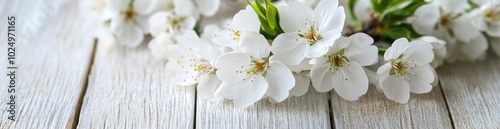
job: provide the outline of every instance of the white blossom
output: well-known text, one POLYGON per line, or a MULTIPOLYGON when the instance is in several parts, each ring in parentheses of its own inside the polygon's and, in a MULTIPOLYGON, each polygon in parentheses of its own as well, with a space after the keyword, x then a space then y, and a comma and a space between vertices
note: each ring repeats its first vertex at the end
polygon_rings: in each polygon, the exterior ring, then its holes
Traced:
POLYGON ((432 71, 432 67, 427 66, 433 59, 434 55, 432 51, 433 47, 430 43, 418 40, 410 42, 405 38, 400 38, 395 41, 390 48, 388 48, 384 55, 384 59, 389 62, 377 69, 377 73, 379 81, 379 86, 387 98, 399 103, 407 103, 410 96, 410 92, 421 94, 430 92, 432 88, 431 84, 434 80, 434 75, 432 71))
POLYGON ((472 22, 473 25, 479 29, 486 32, 489 35, 495 37, 500 37, 500 1, 494 1, 496 2, 491 2, 483 5, 478 9, 475 10, 471 12, 471 15, 473 15, 472 22))
POLYGON ((314 65, 311 69, 311 77, 314 88, 320 92, 326 92, 334 89, 338 95, 347 100, 352 101, 356 100, 367 92, 369 83, 368 78, 362 66, 372 65, 378 61, 377 54, 378 50, 374 45, 370 45, 374 42, 372 38, 366 34, 362 33, 358 33, 348 37, 340 37, 330 49, 327 54, 321 57, 315 58, 310 62, 314 65))
POLYGON ((293 76, 289 68, 280 62, 270 59, 270 46, 264 36, 256 32, 248 32, 246 36, 241 38, 240 47, 243 53, 228 53, 223 55, 218 58, 215 66, 217 69, 217 75, 223 82, 223 93, 225 97, 233 100, 236 107, 247 107, 261 99, 265 95, 270 97, 278 102, 282 101, 288 97, 289 91, 295 84, 293 76))
POLYGON ((149 14, 153 7, 153 2, 149 0, 142 0, 138 1, 132 0, 109 0, 109 7, 112 12, 112 17, 110 25, 111 30, 114 34, 117 40, 122 44, 131 47, 135 47, 139 45, 144 39, 144 35, 148 33, 148 24, 147 20, 149 19, 149 14))
POLYGON ((323 0, 319 2, 317 7, 313 10, 308 6, 304 4, 293 2, 288 3, 288 6, 281 6, 277 8, 280 14, 280 24, 285 33, 279 35, 273 42, 271 49, 276 59, 288 65, 297 65, 305 58, 313 58, 322 56, 328 52, 328 48, 332 46, 335 40, 340 37, 340 32, 343 30, 345 15, 343 7, 338 7, 338 0, 323 0))
POLYGON ((431 44, 433 47, 433 51, 435 56, 432 62, 430 63, 433 68, 437 68, 437 67, 442 65, 443 64, 446 57, 447 51, 446 47, 445 46, 446 42, 443 40, 435 38, 437 37, 429 36, 423 36, 416 40, 420 40, 431 43, 431 44))
POLYGON ((241 42, 241 38, 245 37, 247 33, 254 32, 259 32, 260 28, 260 22, 255 11, 250 7, 252 6, 247 6, 245 10, 241 10, 236 14, 234 16, 231 24, 227 24, 227 29, 221 31, 216 33, 214 38, 213 39, 214 43, 218 44, 218 45, 232 48, 234 50, 239 50, 238 44, 242 43, 241 42))

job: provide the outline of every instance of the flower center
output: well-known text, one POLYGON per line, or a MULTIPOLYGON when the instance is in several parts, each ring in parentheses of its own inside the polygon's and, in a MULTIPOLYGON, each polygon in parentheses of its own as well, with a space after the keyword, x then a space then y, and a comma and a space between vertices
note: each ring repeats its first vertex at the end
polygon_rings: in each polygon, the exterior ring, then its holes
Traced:
POLYGON ((125 19, 125 21, 132 20, 134 19, 135 13, 133 9, 132 8, 128 8, 124 13, 125 19))
POLYGON ((498 11, 496 11, 492 9, 487 9, 489 10, 486 10, 484 14, 483 13, 483 17, 487 20, 485 21, 489 23, 493 22, 498 21, 500 20, 500 10, 498 11))
POLYGON ((240 35, 241 35, 239 30, 236 30, 234 33, 235 38, 234 36, 233 38, 234 39, 232 40, 239 41, 240 37, 240 35))
POLYGON ((195 64, 194 71, 196 71, 203 74, 208 74, 213 72, 214 70, 212 66, 208 60, 202 58, 202 60, 201 58, 197 64, 195 64))
POLYGON ((307 44, 311 45, 310 46, 314 45, 317 41, 322 39, 323 38, 319 35, 317 33, 313 28, 314 27, 310 27, 308 30, 308 32, 306 32, 303 34, 299 34, 299 36, 307 40, 307 44))
POLYGON ((183 22, 185 18, 183 17, 182 17, 175 16, 175 14, 172 16, 167 17, 167 20, 172 27, 172 28, 177 30, 181 29, 180 26, 181 28, 181 23, 183 22))
POLYGON ((397 74, 395 75, 397 76, 405 76, 407 72, 408 67, 408 63, 407 62, 400 59, 394 60, 392 59, 388 61, 390 62, 392 69, 391 67, 390 74, 391 75, 397 74))
POLYGON ((251 66, 253 66, 253 67, 245 72, 248 74, 263 74, 266 70, 268 63, 266 60, 261 59, 261 60, 252 61, 251 66))
POLYGON ((331 70, 333 75, 334 70, 337 71, 338 71, 339 68, 345 66, 343 65, 347 65, 349 66, 348 62, 349 62, 348 58, 344 55, 344 50, 346 49, 342 49, 337 52, 329 55, 326 57, 328 58, 327 61, 330 62, 330 72, 331 70))
POLYGON ((446 15, 442 15, 439 20, 439 25, 440 25, 445 28, 448 28, 452 25, 453 21, 451 14, 444 14, 446 15))

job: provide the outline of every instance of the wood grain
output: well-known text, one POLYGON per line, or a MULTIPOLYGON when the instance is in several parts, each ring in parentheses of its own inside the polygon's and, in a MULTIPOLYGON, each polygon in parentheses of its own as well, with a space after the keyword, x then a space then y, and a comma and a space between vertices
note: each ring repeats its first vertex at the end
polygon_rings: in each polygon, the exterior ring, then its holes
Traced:
POLYGON ((246 109, 240 109, 233 106, 232 102, 226 101, 222 103, 218 103, 200 99, 197 99, 196 112, 196 128, 207 129, 216 129, 251 128, 277 128, 300 129, 320 129, 331 128, 328 101, 328 93, 319 93, 310 88, 308 92, 304 96, 288 98, 288 99, 280 103, 275 104, 271 103, 267 100, 262 100, 251 106, 246 109))
POLYGON ((497 57, 488 57, 485 62, 471 63, 459 63, 439 69, 439 74, 441 78, 441 83, 446 100, 449 106, 454 126, 457 128, 487 128, 491 129, 496 128, 500 128, 500 59, 497 57))
POLYGON ((90 128, 193 128, 194 124, 195 87, 186 87, 170 86, 169 79, 165 70, 165 62, 159 62, 152 58, 144 42, 139 48, 125 48, 122 46, 108 46, 109 43, 103 42, 99 42, 96 55, 91 73, 88 87, 81 110, 81 115, 78 127, 83 129, 90 128))
POLYGON ((66 11, 47 12, 46 18, 47 22, 41 23, 40 19, 32 19, 35 13, 46 13, 42 9, 49 5, 51 1, 40 5, 43 1, 35 1, 19 0, 21 1, 0 2, 2 15, 1 26, 0 50, 2 62, 0 66, 2 75, 0 79, 1 88, 0 93, 1 112, 0 113, 0 128, 4 129, 9 128, 25 128, 29 129, 38 128, 70 128, 76 125, 76 120, 79 111, 78 104, 81 95, 84 88, 93 51, 93 38, 80 31, 83 20, 79 18, 75 6, 64 6, 61 2, 61 9, 66 11), (6 113, 7 107, 6 103, 10 101, 8 91, 9 81, 6 75, 7 59, 6 27, 7 23, 6 15, 16 15, 16 63, 18 67, 16 74, 16 120, 14 123, 6 118, 11 114, 6 113), (23 26, 36 24, 39 25, 38 32, 34 30, 29 33, 36 36, 33 37, 24 37, 23 26))

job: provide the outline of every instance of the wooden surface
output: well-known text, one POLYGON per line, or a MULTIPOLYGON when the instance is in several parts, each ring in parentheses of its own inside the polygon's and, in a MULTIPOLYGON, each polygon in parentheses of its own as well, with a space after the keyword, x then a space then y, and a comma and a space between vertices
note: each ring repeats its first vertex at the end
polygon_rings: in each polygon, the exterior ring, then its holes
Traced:
MULTIPOLYGON (((6 88, 9 81, 5 75, 1 76, 0 105, 0 128, 160 128, 295 128, 299 129, 308 128, 435 128, 500 128, 500 58, 488 56, 487 61, 475 63, 459 63, 445 66, 437 70, 440 77, 440 86, 435 87, 431 93, 418 95, 413 93, 408 104, 399 104, 389 100, 372 86, 367 93, 357 101, 351 102, 343 100, 335 93, 318 93, 312 89, 303 97, 293 97, 277 104, 262 100, 247 109, 235 109, 230 101, 218 103, 197 99, 195 87, 183 87, 171 86, 164 70, 164 62, 154 60, 150 55, 145 44, 134 49, 117 46, 110 46, 108 41, 101 41, 96 44, 91 36, 81 29, 82 21, 76 11, 76 2, 67 2, 54 16, 35 37, 23 43, 19 43, 18 65, 17 110, 17 122, 12 122, 7 119, 6 104, 8 100, 6 88)), ((41 11, 35 5, 41 3, 21 0, 10 3, 1 0, 2 17, 14 12, 28 22, 32 13, 41 11), (19 7, 31 8, 17 12, 19 7)), ((0 53, 6 53, 5 31, 1 31, 0 41, 2 41, 0 53)), ((0 63, 1 73, 6 73, 6 63, 0 63)), ((1 20, 1 29, 6 30, 5 20, 1 20)), ((6 60, 6 56, 2 55, 0 60, 6 60)))

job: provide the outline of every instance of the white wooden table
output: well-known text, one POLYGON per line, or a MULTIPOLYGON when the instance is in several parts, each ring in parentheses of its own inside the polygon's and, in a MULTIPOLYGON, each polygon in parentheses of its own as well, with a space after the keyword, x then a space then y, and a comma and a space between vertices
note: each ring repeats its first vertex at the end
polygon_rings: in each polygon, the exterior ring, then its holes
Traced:
POLYGON ((228 128, 286 128, 309 129, 336 128, 494 128, 500 128, 500 58, 490 55, 485 62, 473 63, 462 63, 443 66, 437 70, 440 77, 440 85, 427 94, 412 94, 409 104, 400 104, 387 100, 383 94, 371 87, 366 95, 362 96, 359 101, 351 102, 343 100, 335 93, 318 93, 311 89, 306 95, 289 99, 276 105, 266 101, 260 101, 247 109, 236 109, 230 102, 218 103, 209 102, 196 98, 196 87, 182 87, 170 86, 164 68, 164 63, 151 58, 146 44, 134 49, 119 47, 111 49, 103 42, 95 42, 94 38, 82 30, 83 19, 78 16, 76 2, 60 0, 35 1, 25 0, 12 1, 2 0, 0 4, 1 9, 0 66, 0 85, 0 128, 162 128, 228 128), (59 3, 58 9, 47 15, 47 20, 41 24, 38 32, 17 43, 17 57, 16 118, 16 122, 6 119, 10 115, 7 111, 8 98, 7 87, 10 81, 6 75, 7 46, 6 41, 7 19, 3 19, 15 13, 20 24, 37 21, 35 15, 49 8, 57 8, 49 5, 55 1, 59 3))

